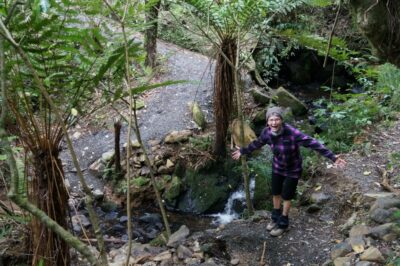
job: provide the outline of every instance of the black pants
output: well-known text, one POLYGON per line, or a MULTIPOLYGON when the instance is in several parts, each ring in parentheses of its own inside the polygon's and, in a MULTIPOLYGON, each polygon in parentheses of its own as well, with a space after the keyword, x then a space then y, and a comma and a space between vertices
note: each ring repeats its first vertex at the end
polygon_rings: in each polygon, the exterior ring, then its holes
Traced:
POLYGON ((281 195, 282 199, 285 200, 291 200, 295 197, 296 193, 296 190, 299 178, 295 178, 287 177, 274 173, 272 173, 272 195, 276 196, 277 195, 281 195))

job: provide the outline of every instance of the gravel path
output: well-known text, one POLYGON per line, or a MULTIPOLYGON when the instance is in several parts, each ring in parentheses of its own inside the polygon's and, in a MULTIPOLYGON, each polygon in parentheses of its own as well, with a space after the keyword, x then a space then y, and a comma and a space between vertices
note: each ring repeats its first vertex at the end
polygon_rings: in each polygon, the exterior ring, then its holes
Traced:
MULTIPOLYGON (((146 144, 148 140, 155 139, 163 139, 165 135, 174 130, 181 130, 195 127, 194 123, 191 119, 191 114, 189 110, 188 103, 192 101, 197 101, 200 105, 206 116, 208 121, 212 121, 212 80, 214 69, 212 62, 208 57, 187 50, 171 44, 160 41, 158 43, 158 51, 161 56, 167 58, 166 62, 162 64, 163 69, 156 82, 161 82, 171 80, 185 80, 190 82, 154 89, 144 95, 144 99, 146 107, 138 112, 139 118, 139 123, 142 139, 146 144)), ((94 133, 86 133, 74 139, 74 147, 76 152, 82 169, 87 169, 89 165, 98 159, 103 153, 112 149, 114 136, 113 131, 104 129, 94 133)), ((70 182, 73 191, 79 191, 79 183, 75 176, 75 171, 68 151, 65 148, 61 154, 64 163, 64 168, 66 175, 70 182)), ((101 180, 90 175, 89 171, 84 171, 87 183, 95 188, 102 188, 103 184, 101 180)), ((127 127, 123 127, 121 134, 121 143, 126 142, 127 127)), ((136 138, 133 134, 132 139, 136 138)))

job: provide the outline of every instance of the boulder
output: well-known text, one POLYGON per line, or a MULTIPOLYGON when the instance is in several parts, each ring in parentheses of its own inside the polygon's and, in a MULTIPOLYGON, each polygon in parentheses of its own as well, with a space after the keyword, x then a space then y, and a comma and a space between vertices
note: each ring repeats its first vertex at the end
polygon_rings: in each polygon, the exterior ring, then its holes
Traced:
POLYGON ((180 131, 173 131, 168 134, 164 139, 165 143, 171 144, 174 143, 178 143, 187 141, 192 134, 193 133, 189 130, 184 130, 180 131))
POLYGON ((349 236, 352 237, 368 235, 370 231, 370 227, 367 226, 362 224, 360 224, 352 227, 349 233, 349 236))
POLYGON ((177 254, 178 258, 183 260, 187 258, 191 258, 193 254, 191 250, 185 246, 183 245, 179 245, 176 252, 177 252, 177 254))
POLYGON ((383 239, 385 235, 391 234, 395 234, 400 237, 400 233, 395 223, 385 223, 387 224, 383 224, 376 227, 371 228, 369 235, 375 238, 383 239))
POLYGON ((335 259, 333 263, 334 263, 334 266, 351 266, 351 258, 349 257, 339 257, 335 259))
POLYGON ((105 165, 102 159, 99 159, 97 160, 89 166, 89 172, 93 175, 99 178, 100 177, 103 175, 105 169, 105 165))
POLYGON ((258 104, 265 105, 269 104, 271 97, 264 92, 266 91, 262 91, 260 88, 256 87, 254 87, 251 89, 251 93, 255 102, 258 104))
POLYGON ((205 129, 206 125, 206 121, 205 116, 197 102, 195 102, 189 104, 191 112, 192 112, 193 119, 197 126, 203 130, 205 129))
POLYGON ((328 195, 322 192, 315 192, 311 194, 310 199, 311 202, 317 204, 323 204, 327 202, 331 197, 328 195))
POLYGON ((366 245, 364 240, 362 236, 353 236, 355 237, 350 237, 348 240, 348 242, 351 246, 353 250, 356 254, 360 254, 360 253, 364 252, 365 248, 366 245))
POLYGON ((372 266, 374 265, 370 262, 366 261, 360 261, 356 263, 355 266, 372 266))
POLYGON ((173 201, 177 198, 178 198, 182 190, 182 183, 179 177, 177 176, 173 176, 172 179, 166 189, 164 193, 163 198, 165 198, 167 202, 171 203, 173 201))
POLYGON ((383 263, 385 260, 380 251, 375 247, 369 247, 362 255, 361 253, 360 259, 363 261, 370 261, 374 262, 383 263))
POLYGON ((173 233, 170 237, 167 244, 168 247, 172 247, 176 248, 180 243, 184 241, 189 234, 190 232, 186 225, 182 225, 179 229, 179 230, 173 233))
POLYGON ((99 189, 95 189, 92 193, 95 200, 102 200, 104 198, 104 194, 103 191, 102 191, 99 189))
POLYGON ((114 150, 109 150, 111 151, 108 151, 102 154, 102 161, 105 163, 109 162, 114 156, 115 153, 114 150))
POLYGON ((369 212, 369 215, 372 220, 378 223, 382 224, 391 222, 395 220, 394 213, 400 209, 396 208, 393 208, 387 209, 377 208, 369 212))
POLYGON ((284 107, 289 107, 291 108, 294 115, 298 116, 305 115, 307 112, 307 108, 305 104, 298 99, 292 94, 282 87, 279 87, 273 94, 273 98, 278 105, 284 107))
POLYGON ((331 259, 334 260, 339 257, 343 257, 347 255, 348 253, 352 252, 352 248, 350 244, 346 242, 342 242, 337 244, 336 244, 332 250, 330 256, 331 254, 331 259))
POLYGON ((370 211, 371 212, 378 208, 385 209, 396 208, 400 208, 400 198, 382 197, 380 198, 378 198, 375 203, 371 206, 370 211))

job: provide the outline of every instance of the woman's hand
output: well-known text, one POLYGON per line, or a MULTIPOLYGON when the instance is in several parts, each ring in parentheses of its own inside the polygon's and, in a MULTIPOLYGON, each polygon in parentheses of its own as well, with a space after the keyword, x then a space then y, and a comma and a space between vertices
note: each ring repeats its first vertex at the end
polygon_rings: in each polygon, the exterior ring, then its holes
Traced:
POLYGON ((234 160, 238 160, 241 156, 240 148, 236 146, 236 150, 234 152, 233 151, 231 155, 234 160))
POLYGON ((336 159, 334 163, 334 167, 343 168, 344 168, 347 162, 343 159, 339 157, 342 155, 338 155, 337 154, 336 159))

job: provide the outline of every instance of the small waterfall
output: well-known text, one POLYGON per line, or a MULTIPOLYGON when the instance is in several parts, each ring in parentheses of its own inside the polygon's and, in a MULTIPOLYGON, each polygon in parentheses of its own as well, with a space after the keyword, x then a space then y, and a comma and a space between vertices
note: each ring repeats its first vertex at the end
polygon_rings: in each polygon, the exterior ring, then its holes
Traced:
MULTIPOLYGON (((244 187, 241 187, 240 189, 231 194, 224 208, 224 212, 215 214, 209 215, 214 218, 212 222, 214 225, 225 224, 226 224, 238 218, 239 218, 240 213, 237 212, 237 208, 234 207, 240 205, 242 210, 245 208, 246 203, 244 187)), ((251 198, 253 198, 255 183, 255 179, 251 177, 250 182, 250 190, 251 198)))

